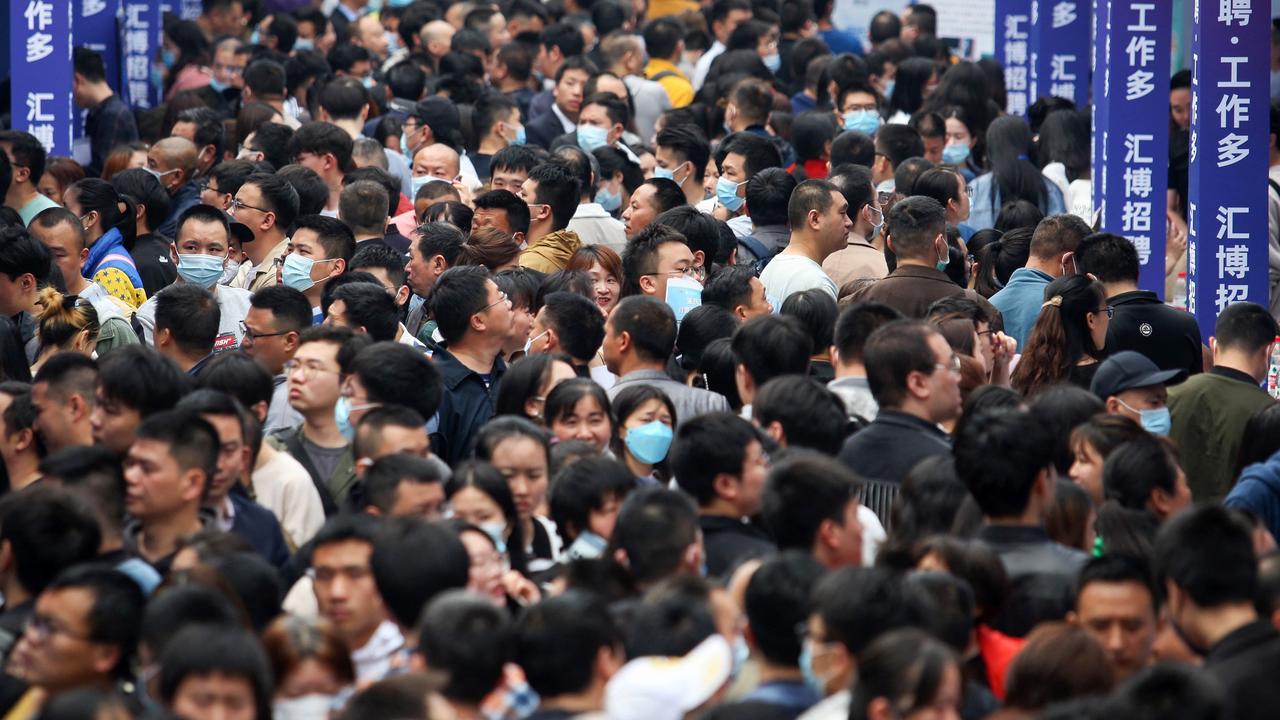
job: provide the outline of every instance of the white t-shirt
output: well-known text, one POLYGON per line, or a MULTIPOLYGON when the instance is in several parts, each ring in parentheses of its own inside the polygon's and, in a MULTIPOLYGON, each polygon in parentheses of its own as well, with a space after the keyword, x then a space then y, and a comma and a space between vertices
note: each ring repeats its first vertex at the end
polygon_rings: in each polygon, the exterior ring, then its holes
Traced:
POLYGON ((837 299, 838 289, 835 283, 819 264, 804 256, 781 253, 774 256, 760 276, 760 281, 764 285, 767 296, 780 303, 792 294, 815 288, 820 288, 829 294, 833 300, 837 299))

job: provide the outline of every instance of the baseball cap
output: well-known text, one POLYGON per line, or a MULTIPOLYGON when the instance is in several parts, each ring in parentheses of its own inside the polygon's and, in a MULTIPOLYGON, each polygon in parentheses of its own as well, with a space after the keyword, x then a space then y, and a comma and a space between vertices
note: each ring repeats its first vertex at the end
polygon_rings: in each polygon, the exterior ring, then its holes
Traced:
POLYGON ((605 689, 605 710, 609 720, 681 720, 688 713, 710 700, 730 678, 733 662, 733 652, 722 634, 714 633, 683 657, 641 657, 629 662, 611 678, 605 689))
POLYGON ((226 217, 228 224, 231 237, 242 243, 252 242, 255 239, 251 229, 243 223, 237 221, 230 213, 226 213, 226 217))
POLYGON ((1104 400, 1126 390, 1167 384, 1171 382, 1179 382, 1187 376, 1187 371, 1182 369, 1162 370, 1152 361, 1144 355, 1135 351, 1122 351, 1116 353, 1101 363, 1094 376, 1090 388, 1093 393, 1104 400))
POLYGON ((459 112, 456 106, 447 99, 439 96, 430 96, 416 103, 410 114, 431 128, 435 142, 440 142, 452 146, 457 146, 460 134, 461 123, 459 112))

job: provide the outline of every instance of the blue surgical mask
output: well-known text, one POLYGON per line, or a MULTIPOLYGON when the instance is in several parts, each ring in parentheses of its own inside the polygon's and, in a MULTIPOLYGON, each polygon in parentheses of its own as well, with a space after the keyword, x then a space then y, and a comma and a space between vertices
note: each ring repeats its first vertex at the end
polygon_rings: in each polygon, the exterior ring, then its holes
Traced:
POLYGON ((731 678, 738 677, 748 661, 750 657, 750 649, 743 635, 737 634, 734 641, 733 648, 733 657, 731 673, 731 678))
POLYGON ((613 213, 617 211, 621 206, 622 202, 621 194, 610 192, 607 187, 602 187, 597 192, 594 199, 596 203, 600 204, 606 212, 613 213))
POLYGON ((582 531, 567 550, 567 557, 572 560, 585 559, 598 559, 603 557, 608 543, 601 535, 588 531, 582 531))
POLYGON ((506 523, 501 521, 494 521, 492 522, 479 523, 478 527, 486 533, 495 544, 498 553, 506 553, 506 539, 505 535, 506 531, 506 523))
POLYGON ((944 260, 940 260, 935 263, 935 268, 941 272, 945 272, 945 271, 949 264, 950 259, 949 257, 944 260))
POLYGON ((655 166, 653 172, 653 178, 669 179, 674 181, 674 171, 655 166))
POLYGON ((591 152, 597 148, 607 145, 607 138, 608 132, 604 129, 593 126, 579 124, 577 127, 577 138, 578 144, 585 152, 591 152))
POLYGON ((655 464, 662 461, 666 457, 673 438, 672 429, 662 422, 656 420, 644 425, 628 430, 625 436, 624 443, 631 455, 641 462, 647 464, 655 464))
POLYGON ((214 78, 211 78, 209 84, 210 88, 216 92, 220 94, 230 87, 214 78))
POLYGON ((812 663, 813 659, 812 644, 809 640, 802 643, 802 649, 798 661, 799 666, 803 676, 804 682, 820 697, 825 697, 826 693, 825 680, 814 671, 812 663))
POLYGON ((1120 404, 1131 411, 1139 412, 1141 426, 1147 431, 1155 435, 1167 435, 1171 429, 1171 416, 1168 406, 1156 409, 1148 409, 1136 410, 1120 399, 1120 404))
POLYGON ((376 86, 376 81, 372 75, 364 76, 361 80, 361 84, 367 89, 372 89, 376 86))
POLYGON ((173 51, 166 48, 161 50, 161 62, 167 67, 172 68, 176 63, 176 56, 173 51))
POLYGON ((301 256, 294 252, 286 256, 282 270, 282 280, 283 284, 294 289, 304 292, 314 286, 316 282, 310 277, 315 262, 328 262, 327 260, 315 261, 309 258, 301 256))
POLYGON ((424 175, 422 176, 415 176, 411 178, 411 191, 412 193, 411 200, 416 198, 418 192, 426 183, 434 181, 447 181, 443 178, 431 175, 424 175))
POLYGON ((255 29, 251 35, 250 42, 251 45, 262 45, 260 30, 255 29))
POLYGON ((298 38, 295 42, 293 48, 294 52, 314 50, 315 48, 313 40, 306 38, 298 38))
POLYGON ((971 149, 969 145, 961 143, 947 144, 943 149, 942 154, 942 161, 947 164, 954 165, 960 165, 966 162, 970 155, 971 149))
POLYGON ((732 212, 737 212, 742 206, 744 202, 744 198, 737 196, 737 189, 741 185, 723 176, 717 180, 716 189, 716 196, 718 202, 732 212))
POLYGON ((351 405, 350 400, 347 396, 343 395, 338 398, 335 406, 335 420, 340 434, 349 442, 353 441, 355 437, 355 429, 350 420, 351 405))
POLYGON ((884 88, 884 94, 886 98, 892 97, 895 87, 896 81, 892 79, 885 81, 884 88))
POLYGON ((881 125, 881 116, 874 110, 856 110, 844 113, 844 129, 848 131, 854 131, 869 135, 873 135, 881 125))
POLYGON ((527 142, 527 135, 524 126, 518 126, 516 129, 516 137, 508 143, 511 145, 525 145, 527 142))
POLYGON ((779 53, 775 53, 763 57, 763 62, 769 71, 776 74, 779 70, 781 66, 781 58, 779 53))
POLYGON ((177 274, 186 282, 206 288, 210 288, 217 283, 223 274, 226 258, 214 255, 200 254, 178 254, 177 274))

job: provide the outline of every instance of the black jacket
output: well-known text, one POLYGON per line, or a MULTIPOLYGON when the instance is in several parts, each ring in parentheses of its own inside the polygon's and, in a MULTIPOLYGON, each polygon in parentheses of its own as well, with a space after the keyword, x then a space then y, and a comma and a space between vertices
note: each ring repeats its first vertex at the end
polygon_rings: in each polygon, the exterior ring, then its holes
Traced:
POLYGON ((527 142, 549 150, 554 140, 565 133, 564 127, 559 118, 554 111, 548 111, 525 124, 527 142))
POLYGON ((487 387, 482 377, 465 366, 446 350, 442 349, 434 354, 433 361, 442 376, 444 390, 435 425, 429 424, 432 451, 452 467, 470 457, 479 429, 493 416, 498 386, 506 367, 501 358, 496 358, 487 387))
POLYGON ((710 577, 722 578, 733 571, 742 561, 776 552, 776 547, 765 532, 756 526, 734 518, 702 515, 699 520, 703 536, 707 572, 710 577))
POLYGON ((950 454, 951 448, 949 437, 935 425, 915 416, 896 410, 882 408, 874 421, 845 441, 838 459, 864 479, 900 484, 911 469, 923 459, 937 455, 950 454))
POLYGON ((1267 622, 1259 620, 1239 628, 1227 635, 1211 648, 1206 658, 1204 670, 1221 683, 1229 702, 1234 706, 1226 716, 1241 720, 1251 720, 1276 717, 1275 713, 1280 706, 1280 685, 1274 681, 1275 671, 1280 665, 1280 633, 1267 622))
POLYGON ((1084 553, 1052 541, 1043 528, 1000 525, 989 525, 980 530, 979 537, 996 551, 1005 567, 1009 582, 1008 593, 994 628, 1013 637, 1023 637, 1039 622, 1047 620, 1062 620, 1074 606, 1076 581, 1080 570, 1088 558, 1084 553))
POLYGON ((1202 371, 1203 359, 1200 329, 1194 317, 1188 313, 1163 304, 1155 293, 1147 291, 1135 291, 1118 294, 1107 300, 1115 308, 1114 316, 1110 321, 1106 338, 1106 351, 1108 355, 1125 350, 1133 350, 1146 356, 1163 370, 1182 369, 1193 375, 1202 371))

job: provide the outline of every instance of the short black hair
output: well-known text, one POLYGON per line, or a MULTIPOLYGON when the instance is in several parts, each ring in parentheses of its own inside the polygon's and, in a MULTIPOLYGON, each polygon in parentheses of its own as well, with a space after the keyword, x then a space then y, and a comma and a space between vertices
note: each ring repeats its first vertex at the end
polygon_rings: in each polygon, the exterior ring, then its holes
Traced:
POLYGON ((429 260, 437 256, 442 257, 449 266, 454 265, 465 241, 465 235, 456 227, 447 223, 437 222, 430 222, 419 226, 415 231, 418 237, 418 248, 423 260, 429 260))
POLYGON ((226 137, 225 126, 219 113, 208 107, 192 107, 180 112, 177 117, 177 121, 195 124, 194 143, 199 151, 207 146, 213 146, 215 159, 223 156, 226 137))
POLYGON ((94 643, 116 645, 120 655, 111 671, 122 678, 131 672, 133 658, 139 638, 146 599, 142 590, 134 580, 118 570, 90 564, 83 564, 71 567, 62 572, 46 587, 46 591, 77 589, 88 590, 93 596, 93 603, 87 616, 88 638, 94 643))
POLYGON ((100 527, 91 507, 79 497, 61 488, 36 486, 0 498, 0 541, 11 547, 16 578, 24 590, 34 596, 44 590, 62 570, 96 557, 101 540, 100 527))
POLYGON ((361 417, 357 424, 355 438, 353 442, 353 450, 356 458, 371 458, 381 449, 382 431, 388 427, 406 428, 425 432, 426 419, 412 408, 398 404, 388 404, 372 408, 361 417))
POLYGON ((744 367, 758 389, 772 378, 790 374, 807 374, 809 359, 813 353, 812 341, 802 323, 794 317, 778 315, 764 315, 755 317, 743 324, 733 335, 732 347, 735 360, 744 367))
POLYGON ((489 271, 484 266, 459 266, 449 268, 437 279, 427 300, 431 314, 436 320, 439 331, 447 342, 454 343, 462 339, 470 328, 470 319, 488 304, 487 282, 492 280, 489 271))
POLYGON ((779 310, 780 315, 797 318, 807 330, 812 340, 811 352, 816 355, 824 355, 833 343, 835 322, 837 318, 837 308, 835 300, 827 293, 818 287, 807 290, 793 293, 784 300, 779 310))
POLYGON ((106 79, 104 58, 101 53, 84 46, 78 46, 73 49, 73 64, 74 72, 83 76, 87 82, 104 82, 106 79))
POLYGON ((790 451, 785 458, 771 468, 764 491, 762 516, 779 549, 797 548, 807 552, 811 549, 822 522, 829 520, 842 525, 848 503, 855 502, 860 483, 851 470, 831 457, 809 450, 790 451))
POLYGON ((253 141, 247 144, 251 150, 262 152, 264 160, 274 168, 282 169, 289 164, 290 156, 288 152, 289 143, 294 133, 293 129, 287 125, 268 122, 258 126, 253 132, 253 141))
POLYGON ((717 496, 714 484, 717 476, 721 474, 740 476, 743 471, 747 447, 753 442, 759 442, 759 436, 751 424, 730 412, 706 413, 689 419, 678 428, 669 455, 671 468, 681 490, 691 495, 700 506, 709 505, 717 496))
POLYGON ((552 231, 561 230, 566 227, 576 211, 581 194, 581 182, 573 174, 560 163, 548 162, 531 169, 528 179, 537 182, 537 187, 534 198, 536 203, 549 205, 552 209, 552 231))
POLYGON ((156 296, 155 313, 155 331, 157 335, 163 330, 168 330, 179 349, 194 356, 204 356, 211 353, 218 335, 221 313, 218 301, 208 289, 192 283, 175 283, 156 296))
POLYGON ((831 194, 840 192, 838 188, 827 180, 817 179, 809 179, 797 185, 794 191, 790 195, 787 205, 786 212, 790 226, 795 230, 804 226, 809 212, 816 211, 820 214, 825 214, 830 210, 834 202, 831 194))
POLYGON ((878 328, 892 321, 903 319, 902 314, 892 307, 875 302, 858 302, 847 306, 839 312, 834 330, 834 343, 841 363, 861 362, 863 358, 863 349, 870 335, 878 328))
POLYGON ((1220 348, 1240 349, 1249 352, 1255 352, 1269 345, 1280 332, 1275 319, 1266 308, 1255 303, 1241 302, 1228 305, 1219 315, 1216 321, 1215 330, 1216 345, 1220 348))
POLYGON ((827 642, 838 642, 846 647, 851 655, 860 656, 865 648, 882 635, 892 630, 907 627, 928 627, 932 609, 929 599, 903 575, 892 573, 883 568, 844 567, 831 572, 816 583, 812 594, 813 612, 823 619, 827 642))
POLYGON ((65 447, 41 459, 38 469, 44 478, 59 481, 64 488, 87 499, 97 513, 103 533, 120 531, 125 517, 124 500, 125 485, 119 456, 107 447, 78 445, 65 447))
POLYGON ((190 221, 194 220, 204 223, 211 223, 221 227, 229 241, 229 226, 227 215, 221 210, 209 205, 201 204, 196 204, 189 207, 180 214, 177 220, 174 242, 176 243, 181 234, 184 227, 190 221))
POLYGON ((908 159, 914 157, 922 157, 924 153, 923 141, 918 131, 906 125, 890 124, 881 127, 877 132, 875 138, 875 144, 876 152, 887 157, 894 168, 908 159))
POLYGON ((646 182, 659 190, 654 200, 659 209, 666 206, 667 202, 674 201, 676 205, 662 212, 654 218, 652 225, 663 225, 682 236, 686 245, 695 253, 701 252, 704 259, 703 266, 709 269, 721 255, 721 242, 720 227, 721 223, 710 214, 701 212, 693 206, 687 204, 683 194, 679 194, 677 201, 673 196, 665 199, 658 197, 676 187, 673 181, 662 179, 652 179, 646 182))
POLYGON ((245 69, 243 75, 244 85, 259 99, 269 96, 284 96, 286 91, 287 75, 284 66, 274 60, 264 59, 258 59, 250 63, 245 69))
POLYGON ((738 306, 749 303, 751 298, 751 280, 757 276, 752 268, 746 265, 730 265, 721 268, 712 274, 704 284, 701 296, 702 304, 718 306, 731 312, 738 306))
MULTIPOLYGON (((669 148, 683 162, 691 162, 693 177, 699 182, 703 179, 706 167, 711 155, 710 145, 704 133, 694 125, 666 125, 656 136, 656 146, 669 148)), ((655 57, 665 57, 658 54, 650 48, 655 57)), ((662 21, 656 21, 649 26, 657 24, 662 21)))
POLYGON ((770 140, 755 134, 747 132, 730 133, 722 142, 716 153, 716 157, 721 160, 729 154, 738 154, 744 157, 744 173, 750 177, 768 168, 781 166, 781 155, 777 147, 770 140))
POLYGON ((325 59, 333 71, 350 72, 356 63, 364 61, 372 61, 372 55, 366 48, 349 42, 338 42, 328 53, 325 59))
POLYGON ((0 230, 0 274, 6 275, 13 281, 26 274, 32 275, 36 284, 40 284, 49 276, 52 265, 52 257, 49 251, 41 241, 37 239, 24 227, 7 227, 0 230))
POLYGON ((427 607, 422 619, 418 649, 426 658, 432 670, 444 673, 448 679, 441 691, 446 698, 477 706, 492 692, 502 678, 504 667, 513 654, 514 630, 509 614, 483 597, 462 591, 450 591, 439 596, 427 607))
POLYGON ((330 116, 335 119, 357 119, 360 115, 362 109, 368 104, 369 98, 366 90, 358 80, 350 77, 338 77, 323 86, 318 93, 318 100, 321 108, 330 116))
POLYGON ((399 288, 406 283, 405 259, 404 254, 383 242, 365 242, 358 243, 356 252, 348 264, 348 272, 360 271, 374 268, 383 270, 394 288, 399 288))
POLYGON ((390 341, 374 343, 360 350, 355 356, 349 367, 343 367, 344 372, 358 377, 370 401, 388 404, 404 405, 414 410, 424 418, 433 418, 440 403, 442 392, 442 380, 433 363, 421 352, 407 345, 390 341))
MULTIPOLYGON (((385 233, 390 205, 390 193, 382 183, 371 180, 357 180, 349 183, 344 176, 344 183, 339 195, 339 203, 338 210, 340 218, 352 231, 375 236, 381 238, 385 233)), ((399 195, 398 190, 396 196, 398 201, 399 195)))
POLYGON ((217 430, 196 411, 175 409, 162 411, 146 418, 136 430, 136 437, 163 443, 169 446, 168 452, 183 471, 194 469, 203 471, 206 491, 216 472, 220 445, 217 430))
POLYGON ((646 296, 631 296, 620 301, 608 319, 617 334, 628 333, 638 356, 651 361, 665 361, 673 352, 677 335, 677 330, 674 313, 664 301, 646 296))
MULTIPOLYGON (((645 42, 645 48, 652 57, 667 60, 671 58, 679 44, 684 38, 684 31, 679 22, 669 17, 660 17, 649 22, 643 27, 642 36, 645 42)), ((703 165, 707 162, 704 157, 703 165)))
POLYGON ((529 206, 512 192, 502 189, 497 189, 482 193, 474 198, 474 205, 476 210, 487 209, 505 211, 512 232, 528 233, 530 222, 529 206))
POLYGON ((515 649, 515 661, 523 668, 529 685, 542 697, 553 697, 584 692, 594 680, 597 655, 603 649, 618 650, 623 637, 603 600, 582 590, 570 590, 563 594, 548 598, 528 609, 520 620, 515 649))
POLYGON ((1040 473, 1053 465, 1054 440, 1041 423, 1037 422, 1029 410, 1018 408, 996 408, 978 412, 970 421, 966 421, 959 430, 953 451, 957 473, 985 516, 999 518, 1018 515, 1025 511, 1035 482, 1040 473))
POLYGON ((271 717, 271 668, 264 650, 256 637, 249 630, 227 625, 192 625, 181 630, 169 641, 160 657, 161 669, 159 679, 160 696, 169 705, 187 677, 219 674, 245 679, 253 689, 257 717, 271 717))
POLYGON ((260 403, 270 404, 274 390, 274 381, 268 370, 243 351, 230 351, 217 354, 202 367, 196 377, 199 387, 222 391, 237 399, 244 407, 251 408, 260 403))
MULTIPOLYGON (((248 178, 255 172, 255 164, 247 160, 232 160, 221 162, 211 168, 207 176, 216 182, 219 193, 234 195, 248 178)), ((146 204, 143 200, 139 199, 139 203, 146 204)))
POLYGON ((301 331, 311 326, 313 321, 313 315, 310 303, 301 291, 282 285, 271 285, 254 292, 250 299, 251 307, 269 311, 278 331, 301 331))
POLYGON ((618 514, 610 548, 625 551, 628 569, 638 583, 650 583, 670 576, 679 568, 689 547, 697 540, 699 530, 697 509, 689 495, 660 487, 646 487, 631 493, 624 502, 618 514))
POLYGON ((677 242, 688 245, 687 239, 673 228, 655 221, 629 239, 622 255, 623 284, 622 291, 623 297, 640 294, 639 278, 656 273, 658 258, 658 249, 663 244, 677 242))
POLYGON ((551 517, 567 543, 583 532, 589 530, 589 519, 592 512, 602 510, 606 501, 611 497, 620 501, 636 486, 629 470, 617 460, 602 456, 580 458, 557 473, 551 486, 549 501, 551 517))
POLYGON ((265 209, 276 214, 276 224, 283 232, 287 232, 298 216, 300 202, 298 193, 290 183, 277 175, 265 173, 254 173, 246 178, 242 184, 252 185, 259 189, 265 209))
POLYGON ((44 173, 47 156, 45 149, 41 142, 28 132, 17 130, 0 131, 0 143, 11 145, 12 165, 30 169, 30 182, 33 187, 37 185, 44 173))
POLYGON ((587 362, 594 356, 602 341, 605 333, 605 320, 598 308, 592 301, 576 293, 566 292, 552 292, 545 296, 543 303, 546 324, 556 331, 562 349, 573 359, 580 362, 587 362))
POLYGON ((536 146, 520 145, 510 145, 495 153, 491 158, 490 163, 491 172, 497 172, 503 170, 513 170, 528 174, 536 167, 546 161, 546 152, 536 146))
POLYGON ((1115 553, 1110 553, 1090 559, 1081 570, 1076 583, 1077 611, 1080 596, 1088 585, 1095 582, 1106 583, 1135 583, 1144 588, 1150 596, 1154 613, 1158 611, 1161 601, 1161 595, 1155 584, 1147 563, 1144 559, 1115 553))
POLYGON ((345 172, 354 168, 352 161, 353 140, 348 133, 335 125, 323 122, 314 122, 303 125, 295 131, 289 143, 288 150, 290 157, 295 158, 303 152, 319 155, 330 154, 334 156, 340 171, 345 172))
POLYGON ((778 422, 783 429, 787 448, 805 447, 832 455, 838 454, 846 437, 845 426, 846 411, 843 402, 822 383, 810 377, 799 375, 784 375, 773 378, 760 387, 753 400, 753 419, 766 428, 773 422, 778 422))
POLYGON ((349 262, 355 252, 356 243, 354 235, 349 227, 335 218, 319 215, 307 215, 297 219, 292 235, 296 237, 297 231, 303 229, 313 230, 317 235, 319 241, 327 259, 339 258, 349 262))
POLYGON ((334 289, 331 301, 343 300, 347 322, 353 327, 363 327, 374 342, 394 340, 399 326, 398 308, 393 297, 382 285, 368 282, 353 282, 334 289))
POLYGON ((766 559, 751 577, 745 590, 744 607, 755 645, 769 663, 786 667, 798 667, 801 650, 801 638, 795 629, 804 625, 808 618, 810 593, 824 573, 823 567, 805 551, 791 550, 766 559))
POLYGON ((1189 509, 1176 515, 1161 526, 1152 549, 1153 568, 1158 587, 1163 587, 1166 581, 1171 581, 1191 598, 1194 603, 1204 609, 1231 603, 1252 603, 1257 585, 1258 568, 1251 538, 1251 528, 1229 509, 1214 505, 1205 505, 1189 509))
POLYGON ((365 506, 377 508, 382 515, 390 515, 395 503, 399 485, 406 481, 422 484, 434 483, 442 485, 444 478, 440 471, 439 466, 419 457, 405 453, 396 453, 378 458, 365 472, 362 479, 365 506))
POLYGON ((747 213, 755 226, 774 225, 784 225, 788 223, 788 203, 798 184, 796 178, 781 168, 767 168, 752 176, 747 183, 745 192, 747 213))
POLYGON ((416 626, 423 609, 439 594, 450 589, 466 587, 468 579, 469 560, 466 549, 456 532, 439 523, 428 523, 418 518, 391 518, 383 522, 375 537, 370 563, 378 591, 392 618, 403 627, 416 626), (430 552, 421 552, 425 548, 431 548, 430 552))
POLYGON ((929 257, 934 251, 934 240, 945 231, 945 212, 943 206, 932 198, 921 196, 912 196, 895 203, 888 214, 889 240, 893 249, 899 257, 929 257))
POLYGON ((1123 443, 1114 449, 1106 456, 1102 470, 1102 481, 1105 494, 1108 499, 1117 501, 1122 507, 1139 511, 1146 510, 1154 490, 1159 489, 1172 497, 1177 491, 1178 464, 1174 456, 1157 437, 1148 433, 1123 443))
POLYGON ((149 346, 141 345, 130 345, 114 350, 99 360, 97 386, 107 399, 137 410, 142 417, 172 408, 191 387, 190 379, 173 360, 161 355, 149 346))

